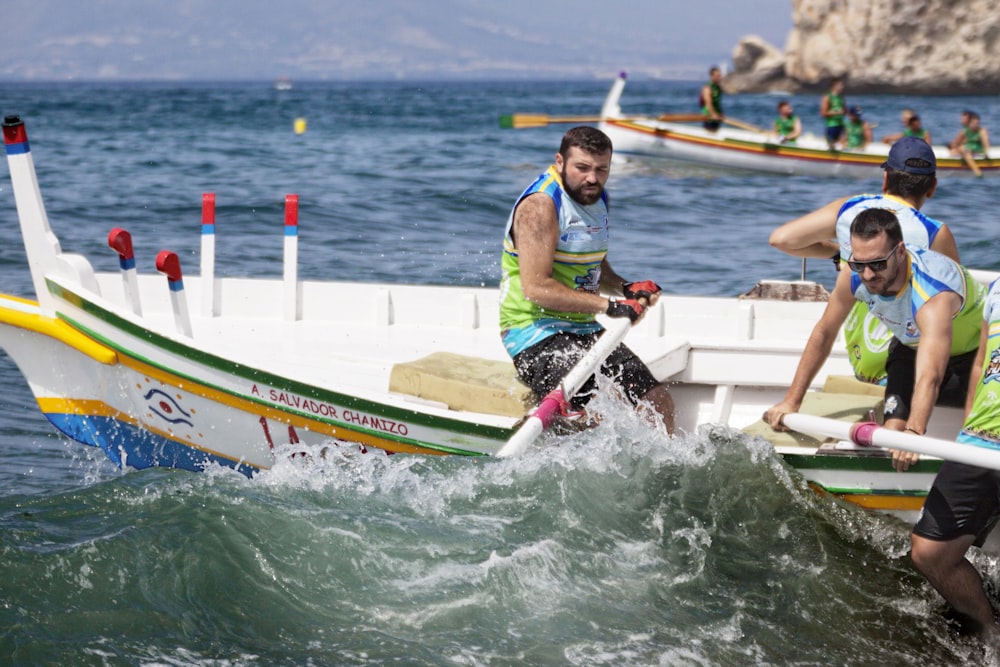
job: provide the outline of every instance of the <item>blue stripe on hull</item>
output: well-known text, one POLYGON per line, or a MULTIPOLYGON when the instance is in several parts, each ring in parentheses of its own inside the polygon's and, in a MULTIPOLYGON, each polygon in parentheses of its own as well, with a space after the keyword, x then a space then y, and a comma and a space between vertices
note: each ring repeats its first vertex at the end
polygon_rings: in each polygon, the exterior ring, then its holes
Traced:
POLYGON ((122 468, 123 458, 129 467, 140 469, 152 467, 171 467, 200 472, 208 465, 214 463, 234 469, 250 478, 258 468, 205 452, 109 417, 87 415, 51 413, 45 415, 57 429, 72 439, 85 444, 101 448, 113 462, 122 468))

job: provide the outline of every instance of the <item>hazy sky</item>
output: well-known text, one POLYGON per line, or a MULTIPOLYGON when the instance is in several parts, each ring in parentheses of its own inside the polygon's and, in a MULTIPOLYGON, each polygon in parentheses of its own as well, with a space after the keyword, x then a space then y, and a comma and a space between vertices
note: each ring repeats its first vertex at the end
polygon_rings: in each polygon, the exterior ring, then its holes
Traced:
POLYGON ((743 35, 758 34, 782 49, 791 28, 791 0, 575 0, 95 0, 4 0, 4 34, 0 42, 0 79, 13 80, 174 79, 266 79, 284 76, 303 79, 554 78, 606 77, 622 68, 639 77, 676 78, 702 77, 710 64, 728 64, 732 49, 743 35))

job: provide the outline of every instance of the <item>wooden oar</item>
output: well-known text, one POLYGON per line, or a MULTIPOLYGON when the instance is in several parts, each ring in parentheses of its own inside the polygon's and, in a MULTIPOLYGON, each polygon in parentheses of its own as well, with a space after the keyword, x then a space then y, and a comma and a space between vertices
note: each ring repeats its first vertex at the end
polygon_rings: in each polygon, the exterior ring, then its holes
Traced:
POLYGON ((507 457, 520 454, 535 440, 560 413, 561 407, 575 395, 583 385, 598 369, 607 357, 625 338, 632 325, 629 318, 611 318, 605 329, 605 332, 563 379, 561 385, 544 397, 538 406, 529 412, 523 424, 497 453, 497 457, 507 457))
POLYGON ((797 413, 783 415, 782 422, 786 427, 799 432, 848 440, 860 445, 871 445, 893 449, 898 449, 981 467, 1000 470, 1000 449, 994 449, 888 429, 869 423, 851 423, 838 420, 797 413))
POLYGON ((724 117, 721 122, 746 130, 761 133, 767 133, 768 130, 749 123, 728 117, 724 117))
MULTIPOLYGON (((545 114, 533 114, 520 113, 516 114, 501 115, 499 121, 500 127, 518 129, 542 127, 552 124, 585 123, 597 123, 607 119, 597 116, 552 116, 545 114)), ((704 116, 697 114, 664 114, 654 118, 637 116, 630 117, 614 118, 620 120, 658 120, 670 122, 691 122, 703 120, 704 116)))

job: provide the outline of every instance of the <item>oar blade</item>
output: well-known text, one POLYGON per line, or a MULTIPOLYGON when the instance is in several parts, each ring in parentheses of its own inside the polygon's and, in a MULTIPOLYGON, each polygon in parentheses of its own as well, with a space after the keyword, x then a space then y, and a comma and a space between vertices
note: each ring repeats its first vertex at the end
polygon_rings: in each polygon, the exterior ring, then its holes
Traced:
POLYGON ((551 122, 549 116, 541 114, 508 114, 500 116, 499 123, 500 127, 506 129, 519 129, 541 127, 547 126, 551 122))
POLYGON ((697 122, 705 120, 705 116, 701 114, 687 113, 676 113, 672 114, 662 114, 657 117, 656 120, 667 122, 697 122))

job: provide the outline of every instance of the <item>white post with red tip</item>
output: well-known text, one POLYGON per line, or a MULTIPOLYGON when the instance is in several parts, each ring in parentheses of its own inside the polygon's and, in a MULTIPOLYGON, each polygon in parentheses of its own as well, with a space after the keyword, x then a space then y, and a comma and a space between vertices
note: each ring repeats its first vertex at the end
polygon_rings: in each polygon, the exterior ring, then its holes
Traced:
POLYGON ((184 289, 181 269, 179 259, 175 252, 164 250, 159 253, 156 258, 156 269, 167 276, 172 306, 176 327, 179 333, 188 337, 193 336, 190 318, 184 289))
POLYGON ((122 228, 116 227, 109 232, 108 241, 109 247, 115 250, 119 256, 119 261, 123 282, 125 301, 132 312, 138 316, 142 315, 141 305, 137 280, 136 266, 132 241, 130 233, 122 228))
POLYGON ((298 194, 287 194, 285 200, 284 247, 284 267, 283 278, 284 316, 286 320, 294 321, 300 318, 301 312, 301 295, 297 278, 298 221, 298 194))
POLYGON ((4 116, 2 128, 11 182, 11 189, 16 205, 23 240, 37 299, 45 314, 55 315, 56 303, 48 288, 45 276, 57 270, 61 249, 57 238, 51 230, 40 191, 26 131, 24 124, 17 115, 4 116))
POLYGON ((212 317, 216 314, 216 306, 217 298, 214 272, 215 258, 215 206, 216 198, 214 193, 203 193, 202 202, 201 246, 200 261, 202 293, 201 304, 201 315, 208 318, 212 317))

